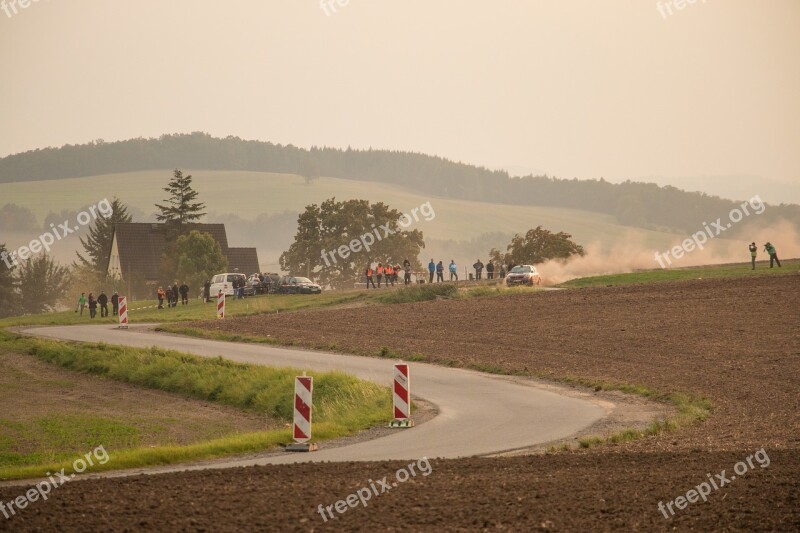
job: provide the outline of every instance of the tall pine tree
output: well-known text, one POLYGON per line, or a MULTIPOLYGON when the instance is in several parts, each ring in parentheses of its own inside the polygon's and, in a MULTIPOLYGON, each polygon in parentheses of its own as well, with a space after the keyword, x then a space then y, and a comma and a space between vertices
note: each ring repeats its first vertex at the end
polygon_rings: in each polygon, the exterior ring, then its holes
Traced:
POLYGON ((175 169, 173 177, 163 190, 169 194, 165 205, 156 204, 155 206, 160 212, 155 216, 159 222, 165 223, 166 233, 168 243, 172 243, 179 236, 188 232, 190 224, 196 222, 205 215, 205 204, 200 202, 194 202, 199 194, 191 188, 192 178, 191 174, 184 176, 181 170, 175 169))
POLYGON ((188 175, 184 176, 181 170, 175 169, 173 177, 163 190, 170 194, 163 205, 156 204, 155 207, 160 211, 156 215, 157 220, 164 223, 163 232, 164 230, 165 247, 160 262, 159 275, 165 283, 170 282, 175 278, 178 268, 178 258, 175 252, 175 245, 179 236, 186 235, 192 229, 192 225, 205 215, 203 211, 205 204, 196 201, 198 193, 191 188, 192 176, 188 175))
POLYGON ((111 250, 115 224, 122 223, 128 223, 132 221, 132 217, 128 212, 127 207, 119 199, 114 198, 111 203, 111 213, 108 217, 102 216, 98 217, 85 240, 81 236, 80 241, 84 248, 86 257, 80 253, 76 252, 79 259, 79 265, 88 268, 102 276, 106 274, 111 250))

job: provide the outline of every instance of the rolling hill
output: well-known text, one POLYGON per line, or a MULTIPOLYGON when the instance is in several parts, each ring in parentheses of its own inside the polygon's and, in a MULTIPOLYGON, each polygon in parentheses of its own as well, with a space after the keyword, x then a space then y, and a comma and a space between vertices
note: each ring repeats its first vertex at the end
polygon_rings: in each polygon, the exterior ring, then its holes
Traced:
MULTIPOLYGON (((195 188, 207 206, 208 222, 227 221, 229 238, 232 246, 257 246, 264 269, 276 270, 278 256, 292 240, 295 231, 290 227, 259 227, 252 222, 260 216, 285 214, 290 221, 307 205, 335 196, 339 199, 359 198, 384 202, 404 212, 429 201, 436 215, 430 222, 422 219, 412 227, 422 230, 429 244, 423 255, 456 260, 460 265, 471 264, 478 255, 485 260, 489 246, 501 247, 508 243, 506 237, 539 225, 552 230, 570 232, 577 242, 587 245, 595 243, 595 250, 607 251, 626 244, 647 250, 664 250, 683 239, 686 235, 642 229, 619 224, 613 216, 596 212, 552 207, 513 205, 452 199, 427 195, 391 184, 321 177, 309 184, 299 175, 260 172, 183 169, 193 176, 195 188), (489 239, 485 234, 499 234, 489 239)), ((41 222, 48 213, 65 210, 76 211, 87 205, 115 196, 147 218, 155 211, 154 204, 163 200, 165 194, 162 190, 171 175, 171 169, 165 169, 43 181, 0 183, 0 204, 15 203, 31 210, 41 222)), ((79 243, 77 237, 57 243, 54 255, 62 261, 72 260, 79 243)), ((8 233, 5 238, 12 249, 28 241, 31 233, 8 233)))

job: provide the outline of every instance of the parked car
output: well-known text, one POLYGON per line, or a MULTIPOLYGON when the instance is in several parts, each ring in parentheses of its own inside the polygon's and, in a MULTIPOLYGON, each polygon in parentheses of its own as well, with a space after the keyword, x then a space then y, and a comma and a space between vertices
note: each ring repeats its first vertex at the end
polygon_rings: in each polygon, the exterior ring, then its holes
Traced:
POLYGON ((323 291, 320 286, 309 279, 304 277, 287 276, 283 276, 279 281, 277 285, 277 292, 285 294, 319 294, 323 291))
POLYGON ((508 286, 519 285, 527 285, 532 286, 537 285, 541 285, 541 278, 535 267, 531 265, 519 265, 514 267, 513 267, 506 277, 506 283, 508 286))
POLYGON ((246 284, 246 276, 239 273, 224 273, 215 275, 211 280, 210 294, 212 298, 216 297, 220 290, 227 296, 234 296, 234 280, 238 280, 242 284, 246 284))

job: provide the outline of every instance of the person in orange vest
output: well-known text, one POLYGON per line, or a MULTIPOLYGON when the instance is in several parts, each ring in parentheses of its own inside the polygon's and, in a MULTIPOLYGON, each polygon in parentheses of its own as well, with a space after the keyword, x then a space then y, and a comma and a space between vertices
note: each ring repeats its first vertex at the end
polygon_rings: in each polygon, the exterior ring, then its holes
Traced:
POLYGON ((383 264, 379 262, 376 269, 377 283, 377 288, 381 288, 381 282, 383 277, 384 269, 382 265, 383 264))
POLYGON ((393 273, 393 268, 390 262, 387 262, 387 265, 385 266, 384 271, 386 279, 386 286, 387 286, 391 283, 393 287, 394 283, 393 273))
POLYGON ((370 262, 370 265, 369 263, 365 272, 367 279, 367 287, 365 288, 369 289, 371 283, 373 288, 376 288, 373 277, 374 272, 370 262))

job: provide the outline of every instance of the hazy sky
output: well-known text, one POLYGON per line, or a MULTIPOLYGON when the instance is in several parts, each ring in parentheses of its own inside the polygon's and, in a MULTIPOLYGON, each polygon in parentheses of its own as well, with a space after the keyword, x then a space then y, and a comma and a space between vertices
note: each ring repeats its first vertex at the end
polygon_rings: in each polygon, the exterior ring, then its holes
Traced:
POLYGON ((0 156, 39 147, 194 131, 305 146, 375 147, 419 151, 477 164, 535 169, 561 177, 621 179, 645 176, 746 175, 800 184, 800 0, 698 0, 677 11, 674 0, 662 0, 662 15, 655 0, 517 1, 351 0, 322 9, 318 0, 92 0, 38 0, 9 17, 0 10, 0 156))

